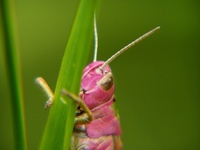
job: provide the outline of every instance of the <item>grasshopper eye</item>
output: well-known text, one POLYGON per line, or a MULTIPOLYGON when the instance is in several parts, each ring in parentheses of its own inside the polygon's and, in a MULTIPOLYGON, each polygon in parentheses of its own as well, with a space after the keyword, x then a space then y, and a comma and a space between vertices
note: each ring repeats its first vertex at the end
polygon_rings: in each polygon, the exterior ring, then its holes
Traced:
POLYGON ((104 90, 108 90, 112 87, 113 83, 113 80, 112 73, 110 72, 106 74, 98 83, 104 90))
POLYGON ((109 72, 106 70, 105 69, 104 74, 107 74, 109 72))

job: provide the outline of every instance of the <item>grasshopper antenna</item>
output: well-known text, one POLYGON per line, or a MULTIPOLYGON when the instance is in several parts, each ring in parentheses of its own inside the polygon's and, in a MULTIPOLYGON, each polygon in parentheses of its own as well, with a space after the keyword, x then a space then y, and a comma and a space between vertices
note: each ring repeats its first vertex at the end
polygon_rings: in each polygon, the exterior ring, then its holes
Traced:
POLYGON ((137 39, 126 46, 117 52, 113 55, 106 61, 104 63, 100 68, 104 68, 106 64, 109 64, 111 62, 120 55, 127 50, 141 41, 155 32, 161 28, 159 27, 157 27, 153 29, 143 35, 137 39))
POLYGON ((94 55, 93 62, 97 61, 97 57, 98 45, 98 35, 97 31, 96 18, 96 14, 94 14, 94 39, 95 37, 94 46, 94 55))

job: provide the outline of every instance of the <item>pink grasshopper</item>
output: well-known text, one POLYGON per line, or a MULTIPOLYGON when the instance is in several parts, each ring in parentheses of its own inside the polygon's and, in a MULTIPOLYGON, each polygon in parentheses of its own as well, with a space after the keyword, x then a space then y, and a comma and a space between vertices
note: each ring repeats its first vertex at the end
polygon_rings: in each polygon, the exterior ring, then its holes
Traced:
MULTIPOLYGON (((159 29, 159 27, 155 28, 129 44, 116 53, 106 61, 96 61, 97 53, 97 39, 96 20, 94 24, 95 34, 95 50, 94 61, 90 64, 84 69, 82 79, 81 86, 81 90, 78 97, 66 90, 62 90, 63 95, 69 96, 72 99, 78 104, 77 108, 74 128, 73 135, 71 141, 71 150, 122 150, 122 143, 120 138, 121 134, 121 130, 119 121, 118 116, 115 111, 113 104, 115 103, 114 90, 113 78, 111 70, 108 64, 112 61, 118 56, 125 51, 159 29)), ((40 77, 35 80, 42 88, 46 93, 49 99, 46 103, 45 108, 49 107, 53 102, 53 97, 54 95, 52 91, 44 80, 44 79, 40 77)))

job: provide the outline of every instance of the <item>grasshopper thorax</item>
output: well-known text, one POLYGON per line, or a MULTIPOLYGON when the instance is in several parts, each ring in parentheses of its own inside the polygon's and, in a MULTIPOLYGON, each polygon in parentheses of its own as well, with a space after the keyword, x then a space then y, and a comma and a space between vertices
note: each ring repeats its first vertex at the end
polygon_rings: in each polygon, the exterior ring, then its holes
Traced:
POLYGON ((105 65, 102 69, 101 66, 105 63, 102 61, 98 61, 90 63, 85 69, 84 69, 82 78, 81 87, 82 92, 80 94, 81 97, 89 108, 91 109, 96 107, 106 102, 112 98, 114 91, 113 77, 112 74, 110 67, 107 65, 105 65))

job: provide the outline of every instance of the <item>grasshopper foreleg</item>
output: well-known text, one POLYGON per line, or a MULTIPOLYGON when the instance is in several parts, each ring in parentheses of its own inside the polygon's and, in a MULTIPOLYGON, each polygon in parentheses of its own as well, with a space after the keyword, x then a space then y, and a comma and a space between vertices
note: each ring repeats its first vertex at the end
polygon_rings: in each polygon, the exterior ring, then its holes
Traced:
MULTIPOLYGON (((90 110, 81 98, 71 93, 66 90, 62 90, 62 94, 63 94, 67 96, 73 100, 83 109, 85 113, 82 114, 75 118, 75 124, 82 124, 87 123, 93 120, 93 116, 91 111, 90 110)), ((53 103, 54 94, 51 89, 46 82, 42 77, 39 77, 35 79, 36 82, 41 88, 47 96, 48 97, 48 101, 47 99, 45 106, 45 109, 51 106, 53 103)))
POLYGON ((46 82, 42 77, 37 77, 39 78, 35 78, 37 79, 35 80, 38 85, 39 85, 46 95, 47 95, 48 99, 46 102, 45 107, 45 109, 51 106, 53 103, 54 94, 51 89, 46 82))
POLYGON ((82 114, 75 118, 75 124, 78 124, 87 123, 93 120, 93 116, 91 111, 90 110, 81 98, 77 96, 72 93, 71 93, 68 91, 64 89, 63 91, 62 89, 62 93, 67 96, 73 100, 83 109, 85 113, 82 114))

